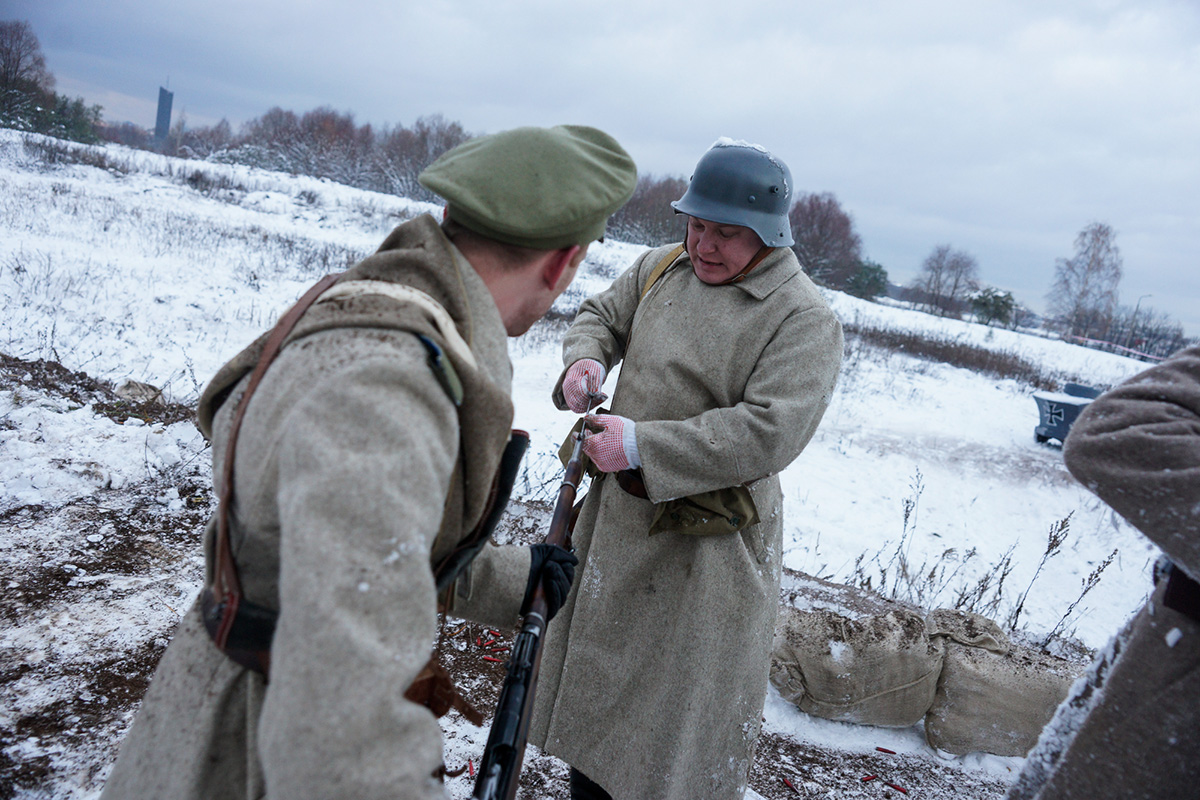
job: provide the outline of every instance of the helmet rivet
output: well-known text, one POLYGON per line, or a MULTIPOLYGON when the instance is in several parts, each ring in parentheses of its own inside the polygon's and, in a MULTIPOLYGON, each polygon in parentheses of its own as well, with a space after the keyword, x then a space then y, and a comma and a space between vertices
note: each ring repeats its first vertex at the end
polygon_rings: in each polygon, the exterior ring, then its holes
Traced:
POLYGON ((756 201, 756 196, 751 194, 748 198, 748 202, 751 203, 755 203, 756 201))
POLYGON ((780 190, 781 189, 777 186, 771 186, 769 191, 773 194, 778 194, 780 190))

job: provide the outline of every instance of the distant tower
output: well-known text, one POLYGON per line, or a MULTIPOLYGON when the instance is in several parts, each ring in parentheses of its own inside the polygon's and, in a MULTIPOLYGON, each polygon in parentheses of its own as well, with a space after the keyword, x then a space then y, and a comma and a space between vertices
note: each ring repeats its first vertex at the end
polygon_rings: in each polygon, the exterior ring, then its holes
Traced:
POLYGON ((173 97, 173 93, 160 86, 155 134, 155 139, 161 141, 166 139, 169 133, 171 113, 173 97))

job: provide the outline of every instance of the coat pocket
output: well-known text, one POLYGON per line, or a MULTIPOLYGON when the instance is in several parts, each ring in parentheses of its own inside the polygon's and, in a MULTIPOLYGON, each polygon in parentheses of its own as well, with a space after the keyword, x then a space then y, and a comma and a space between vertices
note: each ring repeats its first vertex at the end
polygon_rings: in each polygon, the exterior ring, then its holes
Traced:
POLYGON ((759 515, 749 487, 738 485, 676 499, 657 504, 649 533, 651 535, 668 531, 687 535, 713 535, 734 533, 759 523, 759 515))

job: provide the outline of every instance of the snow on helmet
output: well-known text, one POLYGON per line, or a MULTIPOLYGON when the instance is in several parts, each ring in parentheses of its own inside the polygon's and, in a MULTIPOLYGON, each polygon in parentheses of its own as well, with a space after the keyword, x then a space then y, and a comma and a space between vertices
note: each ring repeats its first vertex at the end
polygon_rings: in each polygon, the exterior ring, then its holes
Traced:
POLYGON ((794 243, 788 217, 792 198, 791 175, 787 166, 761 146, 721 137, 699 160, 684 196, 670 205, 676 212, 717 223, 744 226, 755 231, 766 246, 789 246, 794 243))

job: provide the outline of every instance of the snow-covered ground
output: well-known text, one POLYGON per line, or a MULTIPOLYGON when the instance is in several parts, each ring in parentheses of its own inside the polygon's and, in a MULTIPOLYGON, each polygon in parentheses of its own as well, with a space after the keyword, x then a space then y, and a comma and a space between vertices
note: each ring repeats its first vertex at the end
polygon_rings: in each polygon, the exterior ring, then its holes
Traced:
MULTIPOLYGON (((193 404, 205 381, 320 275, 343 268, 374 249, 396 223, 433 207, 322 181, 234 166, 187 162, 115 147, 91 149, 93 165, 52 161, 38 140, 0 129, 0 354, 27 361, 46 359, 116 385, 129 378, 161 387, 170 402, 193 404)), ((1087 648, 1099 648, 1143 601, 1156 550, 1067 474, 1057 447, 1035 444, 1033 387, 875 347, 850 336, 839 389, 815 439, 784 475, 785 566, 841 583, 861 579, 930 608, 953 605, 956 597, 991 579, 976 608, 1003 621, 1039 569, 1051 525, 1070 515, 1070 537, 1033 583, 1019 620, 1019 636, 1031 642, 1065 629, 1087 648), (1063 619, 1089 575, 1115 551, 1098 585, 1063 619), (932 582, 899 577, 892 554, 902 546, 913 575, 941 575, 932 582), (1004 586, 994 586, 1006 558, 1012 565, 1004 586)), ((108 722, 100 748, 79 732, 92 718, 79 713, 76 728, 40 724, 78 699, 78 675, 89 663, 124 664, 132 675, 142 649, 160 647, 199 585, 195 533, 207 510, 208 459, 202 439, 190 423, 121 417, 98 410, 94 400, 44 389, 17 365, 0 387, 0 575, 9 596, 0 611, 1 676, 0 787, 23 797, 91 797, 97 792, 129 713, 108 722), (63 593, 48 599, 38 586, 49 580, 63 593), (140 527, 122 521, 156 519, 140 527)), ((842 320, 857 327, 913 331, 1021 356, 1050 375, 1078 376, 1105 387, 1144 369, 1143 363, 1054 341, 884 306, 829 291, 827 298, 842 320)), ((859 727, 809 718, 772 694, 766 712, 766 734, 864 759, 881 746, 936 768, 973 776, 979 788, 956 796, 997 797, 1021 761, 980 755, 949 758, 928 748, 919 728, 898 730, 859 727)), ((548 394, 559 370, 560 324, 544 324, 510 345, 515 371, 516 425, 532 432, 533 443, 518 494, 544 500, 559 469, 553 453, 573 420, 553 408, 548 394)), ((612 240, 592 247, 580 277, 556 307, 564 312, 607 284, 645 248, 612 240)), ((450 766, 481 750, 485 734, 451 726, 447 757, 450 766)), ((852 796, 812 776, 807 796, 852 796)), ((464 777, 448 783, 453 797, 469 796, 464 777)))

